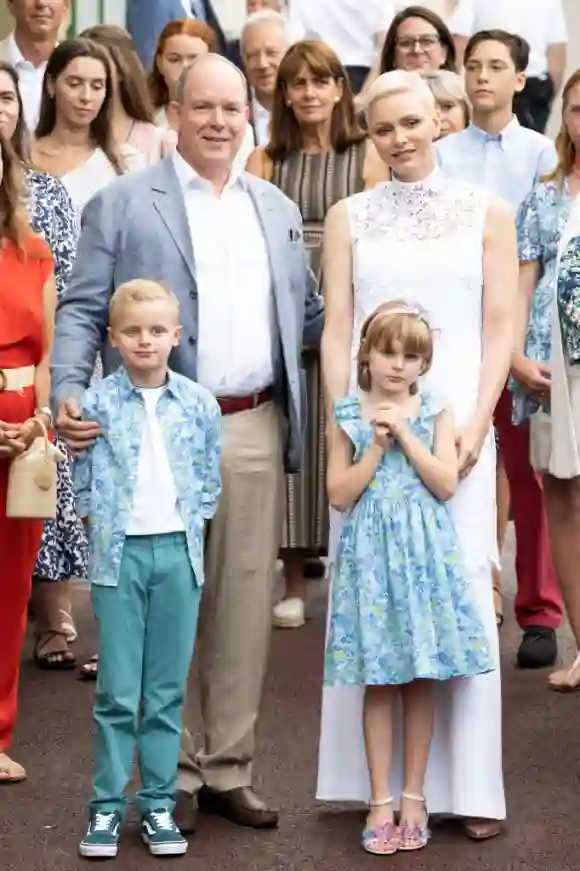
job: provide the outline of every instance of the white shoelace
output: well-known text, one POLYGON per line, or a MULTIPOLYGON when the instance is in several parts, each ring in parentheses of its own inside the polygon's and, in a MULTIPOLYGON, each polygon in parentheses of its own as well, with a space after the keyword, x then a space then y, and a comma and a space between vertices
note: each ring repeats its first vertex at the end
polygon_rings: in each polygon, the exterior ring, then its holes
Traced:
POLYGON ((109 831, 112 827, 115 816, 114 813, 105 814, 101 813, 97 813, 94 819, 93 830, 97 832, 105 832, 109 831))
POLYGON ((167 811, 158 812, 151 812, 151 816, 155 823, 158 829, 165 831, 172 832, 174 831, 176 827, 171 814, 167 811))

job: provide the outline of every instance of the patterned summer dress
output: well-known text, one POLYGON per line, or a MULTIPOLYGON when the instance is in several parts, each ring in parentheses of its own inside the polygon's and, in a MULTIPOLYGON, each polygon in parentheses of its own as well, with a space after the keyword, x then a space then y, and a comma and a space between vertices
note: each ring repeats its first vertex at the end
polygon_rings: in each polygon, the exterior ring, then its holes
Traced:
MULTIPOLYGON (((58 299, 65 293, 75 259, 78 230, 69 196, 61 182, 50 175, 26 168, 25 177, 29 216, 32 227, 49 245, 54 261, 55 283, 58 299)), ((85 578, 87 566, 87 541, 82 523, 77 516, 70 464, 69 460, 58 464, 57 509, 56 519, 45 522, 42 541, 34 574, 35 578, 45 581, 64 581, 73 578, 85 578)), ((68 449, 58 435, 55 440, 61 451, 68 457, 68 449)))
MULTIPOLYGON (((556 292, 558 251, 562 234, 565 229, 574 205, 574 201, 567 179, 562 186, 553 181, 538 184, 520 206, 517 218, 519 261, 538 261, 541 267, 540 278, 533 294, 525 344, 526 357, 542 363, 550 363, 552 358, 551 315, 553 298, 556 292)), ((510 378, 510 388, 513 392, 513 422, 520 425, 539 409, 539 403, 510 378)))
MULTIPOLYGON (((341 200, 364 189, 363 171, 367 144, 364 140, 341 153, 308 154, 303 152, 293 152, 282 161, 274 164, 272 182, 297 204, 302 216, 304 240, 311 257, 311 267, 322 286, 321 265, 322 240, 324 224, 329 209, 341 200)), ((318 351, 304 349, 303 363, 307 376, 308 417, 301 471, 286 477, 286 516, 282 537, 282 548, 305 549, 314 555, 327 552, 329 522, 325 478, 326 453, 325 442, 325 419, 318 351)))
MULTIPOLYGON (((405 684, 419 678, 440 680, 486 673, 495 668, 483 623, 477 614, 462 567, 457 536, 449 508, 427 489, 399 445, 395 443, 385 455, 372 481, 346 519, 333 572, 331 611, 325 661, 325 683, 330 684, 380 685, 405 684)), ((373 439, 373 428, 362 419, 360 399, 348 397, 335 402, 336 421, 354 445, 356 461, 367 451, 373 439)), ((409 421, 413 433, 431 450, 438 408, 425 396, 418 417, 409 421)))

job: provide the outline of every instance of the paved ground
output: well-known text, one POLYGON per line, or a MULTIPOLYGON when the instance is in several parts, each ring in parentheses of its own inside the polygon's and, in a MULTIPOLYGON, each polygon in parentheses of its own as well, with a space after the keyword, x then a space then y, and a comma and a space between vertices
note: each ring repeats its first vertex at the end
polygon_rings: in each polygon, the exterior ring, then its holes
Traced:
MULTIPOLYGON (((172 868, 193 871, 337 871, 371 871, 381 862, 360 852, 357 843, 363 817, 360 809, 321 806, 313 800, 320 695, 323 628, 323 605, 320 593, 314 603, 314 617, 303 630, 275 634, 260 733, 260 755, 257 766, 257 786, 281 808, 282 820, 279 832, 262 834, 240 829, 207 817, 186 858, 170 862, 172 868)), ((546 691, 546 673, 520 673, 512 667, 519 634, 510 616, 503 633, 505 704, 505 765, 511 823, 505 836, 481 846, 465 841, 455 828, 439 828, 425 854, 390 860, 393 867, 435 871, 577 871, 580 867, 580 835, 578 825, 578 777, 580 766, 579 697, 562 697, 546 691)), ((15 755, 27 765, 30 777, 24 785, 0 790, 0 871, 75 871, 86 866, 75 850, 85 823, 85 802, 89 786, 91 741, 91 686, 79 682, 69 674, 42 674, 25 659, 22 674, 22 704, 15 755)), ((168 864, 152 858, 141 847, 134 821, 130 820, 116 866, 124 871, 153 871, 168 864)), ((77 651, 81 658, 92 652, 93 629, 85 590, 78 589, 75 603, 81 638, 77 651)))

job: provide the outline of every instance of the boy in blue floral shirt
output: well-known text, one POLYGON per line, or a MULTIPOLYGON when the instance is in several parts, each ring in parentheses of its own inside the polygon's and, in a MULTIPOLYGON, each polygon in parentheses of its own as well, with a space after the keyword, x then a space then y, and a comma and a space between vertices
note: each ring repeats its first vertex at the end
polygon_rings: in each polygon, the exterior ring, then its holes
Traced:
POLYGON ((173 293, 157 282, 136 280, 119 287, 110 302, 109 334, 111 345, 119 350, 123 367, 88 389, 83 402, 83 416, 98 423, 102 433, 74 466, 79 514, 88 521, 92 605, 99 629, 100 655, 94 714, 97 730, 96 761, 88 829, 79 847, 80 855, 99 859, 117 855, 120 827, 125 807, 124 793, 131 776, 133 757, 137 748, 141 785, 135 802, 142 821, 142 837, 154 856, 185 854, 188 846, 173 819, 182 708, 194 642, 203 575, 204 524, 215 514, 220 490, 220 409, 214 397, 199 385, 167 369, 170 352, 180 342, 179 305, 173 293))

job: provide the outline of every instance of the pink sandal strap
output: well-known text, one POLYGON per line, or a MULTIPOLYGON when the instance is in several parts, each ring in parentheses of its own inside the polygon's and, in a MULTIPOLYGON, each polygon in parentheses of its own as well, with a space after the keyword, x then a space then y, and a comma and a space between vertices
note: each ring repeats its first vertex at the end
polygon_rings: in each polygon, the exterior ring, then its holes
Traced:
POLYGON ((400 843, 400 837, 398 827, 392 822, 388 822, 373 829, 367 829, 363 832, 362 839, 363 848, 368 852, 377 855, 392 855, 399 849, 400 843))

